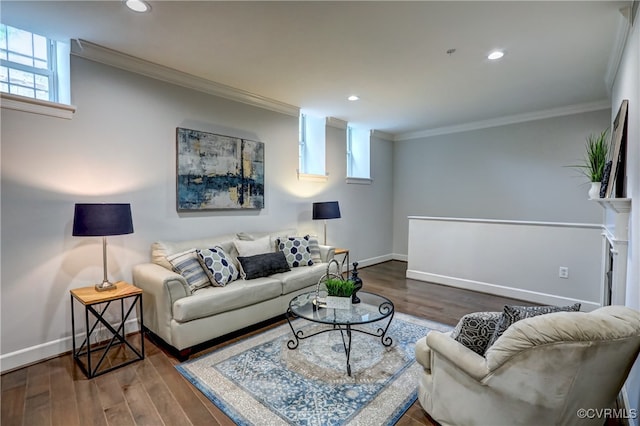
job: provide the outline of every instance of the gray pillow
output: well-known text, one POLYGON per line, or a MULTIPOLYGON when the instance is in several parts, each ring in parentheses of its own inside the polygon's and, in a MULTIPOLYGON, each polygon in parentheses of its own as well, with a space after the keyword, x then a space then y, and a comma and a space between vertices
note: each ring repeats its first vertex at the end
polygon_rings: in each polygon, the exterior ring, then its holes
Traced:
POLYGON ((283 252, 277 251, 279 252, 266 253, 245 257, 238 257, 242 271, 242 277, 247 280, 261 277, 265 277, 277 273, 290 271, 291 270, 283 252))
POLYGON ((464 315, 451 333, 452 338, 478 354, 483 355, 490 340, 496 328, 502 313, 500 312, 478 312, 464 315))
POLYGON ((500 320, 496 329, 487 346, 487 350, 501 336, 510 325, 520 320, 544 314, 566 311, 579 311, 581 306, 580 302, 573 305, 561 307, 555 306, 515 306, 505 305, 500 320))

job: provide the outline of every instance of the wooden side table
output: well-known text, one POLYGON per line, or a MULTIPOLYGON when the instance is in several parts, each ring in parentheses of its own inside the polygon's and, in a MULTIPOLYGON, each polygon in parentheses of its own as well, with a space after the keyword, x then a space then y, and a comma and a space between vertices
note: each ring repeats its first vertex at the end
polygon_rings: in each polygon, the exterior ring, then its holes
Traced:
POLYGON ((89 379, 137 361, 144 359, 144 348, 142 296, 142 289, 121 281, 116 284, 116 290, 97 292, 93 286, 74 289, 70 291, 73 347, 73 356, 75 361, 89 379), (139 304, 140 348, 136 348, 126 339, 125 324, 136 304, 139 304), (79 348, 76 347, 76 340, 74 306, 74 299, 85 306, 85 338, 79 348), (126 359, 122 362, 100 370, 100 368, 107 359, 107 355, 110 349, 119 345, 124 348, 128 348, 135 354, 135 358, 126 359), (121 314, 120 324, 115 328, 103 317, 112 302, 120 302, 120 310, 121 314), (109 330, 112 336, 107 343, 100 343, 92 347, 91 337, 99 323, 109 330), (125 313, 124 300, 133 297, 133 302, 125 313), (100 350, 102 353, 95 366, 92 366, 92 355, 95 356, 100 350), (95 304, 107 303, 100 311, 96 310, 95 304), (89 313, 94 317, 90 326, 89 313))
POLYGON ((341 264, 341 268, 340 273, 342 274, 343 273, 345 262, 347 266, 347 272, 346 270, 347 278, 348 280, 349 278, 350 267, 349 258, 350 253, 349 249, 343 248, 335 248, 335 255, 343 255, 343 258, 341 264))

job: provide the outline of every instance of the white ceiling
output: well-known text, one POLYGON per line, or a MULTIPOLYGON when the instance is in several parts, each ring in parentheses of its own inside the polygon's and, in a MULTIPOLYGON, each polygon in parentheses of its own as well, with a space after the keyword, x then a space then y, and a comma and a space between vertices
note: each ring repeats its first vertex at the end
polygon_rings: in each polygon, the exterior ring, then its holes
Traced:
POLYGON ((630 1, 443 1, 317 2, 307 1, 277 2, 153 1, 150 14, 131 13, 120 1, 19 1, 1 1, 1 22, 59 38, 83 39, 99 45, 251 93, 398 136, 445 127, 584 104, 600 103, 609 99, 606 76, 616 69, 616 45, 623 19, 619 9, 630 1), (505 49, 506 57, 494 63, 485 57, 494 48, 505 49), (362 99, 352 103, 345 99, 354 93, 362 99), (449 56, 447 49, 457 49, 449 56))

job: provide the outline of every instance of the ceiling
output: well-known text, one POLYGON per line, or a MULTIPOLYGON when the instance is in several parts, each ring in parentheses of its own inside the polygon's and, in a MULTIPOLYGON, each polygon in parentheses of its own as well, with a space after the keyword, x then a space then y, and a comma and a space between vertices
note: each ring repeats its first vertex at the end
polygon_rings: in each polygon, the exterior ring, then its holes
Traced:
POLYGON ((401 137, 434 129, 608 101, 608 88, 615 70, 623 18, 619 10, 630 1, 441 1, 316 2, 308 1, 275 2, 153 1, 151 13, 142 14, 129 11, 121 1, 1 1, 1 22, 57 38, 83 39, 105 47, 280 102, 401 137), (506 55, 498 61, 488 61, 487 54, 495 48, 504 49, 506 55), (353 93, 361 97, 356 103, 346 100, 353 93))

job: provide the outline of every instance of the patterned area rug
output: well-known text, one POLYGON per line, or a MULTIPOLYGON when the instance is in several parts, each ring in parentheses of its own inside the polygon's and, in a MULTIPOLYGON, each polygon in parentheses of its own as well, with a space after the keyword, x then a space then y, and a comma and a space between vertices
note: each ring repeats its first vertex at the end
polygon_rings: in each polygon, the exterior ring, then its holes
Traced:
MULTIPOLYGON (((417 398, 418 374, 422 368, 415 362, 414 350, 415 342, 430 330, 449 331, 452 327, 400 313, 396 313, 387 333, 393 340, 391 347, 384 347, 379 338, 359 333, 352 333, 351 365, 352 377, 347 376, 346 359, 340 331, 333 331, 317 335, 301 341, 297 349, 291 350, 286 347, 292 336, 291 328, 285 324, 196 359, 177 365, 178 371, 194 385, 238 425, 393 425, 413 403, 417 398)), ((297 331, 301 327, 307 336, 323 326, 298 319, 293 322, 297 331)), ((375 323, 368 329, 374 333, 381 324, 375 323)))

